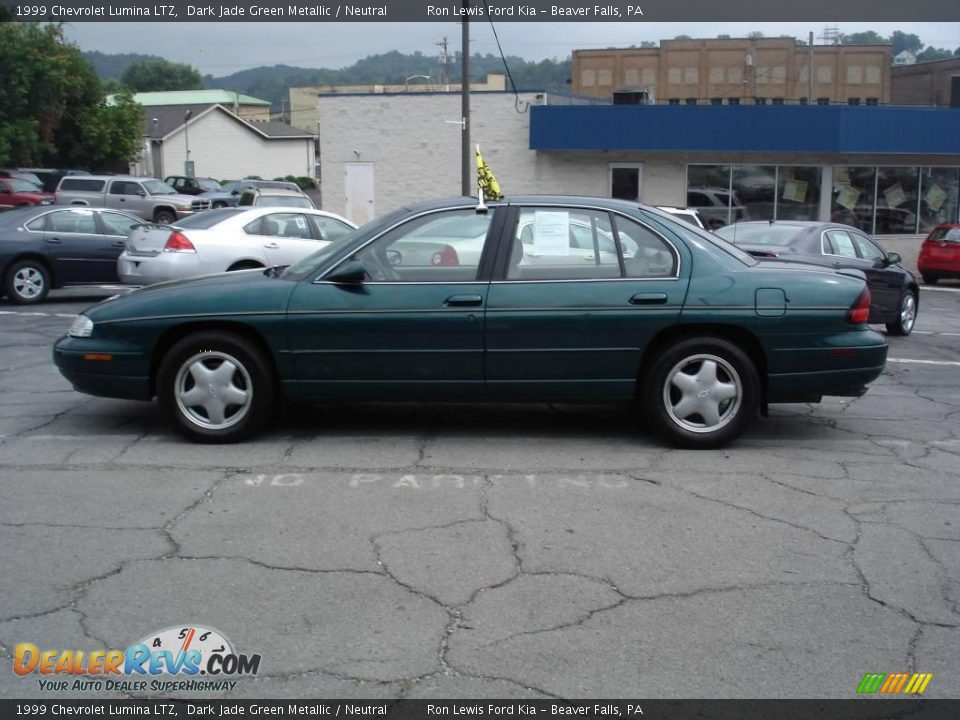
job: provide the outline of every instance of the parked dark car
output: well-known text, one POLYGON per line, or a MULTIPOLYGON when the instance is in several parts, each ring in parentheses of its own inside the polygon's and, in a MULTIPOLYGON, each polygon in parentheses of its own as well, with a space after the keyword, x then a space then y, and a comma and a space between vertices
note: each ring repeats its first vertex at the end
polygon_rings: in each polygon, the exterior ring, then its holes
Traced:
POLYGON ((144 222, 139 217, 111 210, 98 208, 52 206, 15 209, 0 215, 0 275, 3 295, 16 304, 27 304, 41 302, 51 289, 65 286, 117 282, 117 259, 125 246, 127 236, 132 226, 144 222))
POLYGON ((649 423, 676 444, 696 448, 715 447, 733 440, 769 402, 816 402, 824 395, 859 396, 884 368, 887 346, 883 336, 866 327, 870 297, 861 272, 778 262, 762 262, 713 235, 652 208, 607 198, 515 197, 479 208, 467 197, 403 208, 341 237, 293 266, 226 273, 147 287, 88 308, 54 347, 55 363, 76 389, 95 395, 144 400, 156 397, 183 435, 201 442, 228 442, 246 437, 268 424, 281 397, 306 401, 525 401, 616 402, 638 399, 649 423), (404 253, 408 241, 444 227, 452 243, 475 234, 478 216, 485 226, 483 250, 469 261, 437 264, 421 253, 404 253), (594 252, 593 262, 569 262, 572 224, 591 228, 594 244, 612 237, 614 252, 594 252), (528 229, 539 262, 528 264, 522 236, 528 229))
POLYGON ((913 274, 899 265, 901 258, 897 253, 888 253, 864 233, 852 226, 830 222, 802 221, 752 221, 737 223, 715 230, 718 235, 757 257, 810 263, 828 267, 856 269, 864 272, 871 292, 870 323, 886 325, 888 333, 895 335, 909 335, 915 324, 919 306, 919 289, 913 274))
POLYGON ((250 179, 228 182, 218 190, 201 193, 200 197, 210 200, 212 208, 231 207, 237 207, 242 195, 246 191, 262 188, 277 189, 283 189, 301 192, 299 186, 295 183, 287 181, 273 181, 250 179))
POLYGON ((42 184, 43 191, 51 194, 55 192, 60 180, 67 175, 87 175, 91 174, 87 170, 73 169, 29 168, 21 168, 20 172, 28 172, 39 179, 42 184))
POLYGON ((218 192, 222 190, 222 186, 217 180, 210 178, 202 178, 182 176, 169 176, 163 180, 180 194, 197 195, 207 192, 218 192))
POLYGON ((0 178, 0 210, 7 210, 19 207, 54 204, 54 196, 38 189, 36 185, 26 180, 14 178, 0 178))
POLYGON ((917 263, 919 271, 925 283, 934 284, 942 278, 960 278, 960 224, 941 224, 932 230, 922 244, 917 263))

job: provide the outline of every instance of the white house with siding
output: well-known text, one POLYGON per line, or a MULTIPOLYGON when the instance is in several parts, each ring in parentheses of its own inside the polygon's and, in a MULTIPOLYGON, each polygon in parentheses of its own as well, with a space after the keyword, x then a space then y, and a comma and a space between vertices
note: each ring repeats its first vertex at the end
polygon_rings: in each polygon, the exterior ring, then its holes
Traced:
POLYGON ((290 175, 313 177, 316 159, 314 135, 281 122, 255 121, 239 117, 223 105, 215 104, 207 106, 187 105, 144 106, 143 153, 131 166, 131 173, 161 178, 184 174, 188 151, 197 177, 210 177, 222 180, 256 176, 268 179, 290 175))

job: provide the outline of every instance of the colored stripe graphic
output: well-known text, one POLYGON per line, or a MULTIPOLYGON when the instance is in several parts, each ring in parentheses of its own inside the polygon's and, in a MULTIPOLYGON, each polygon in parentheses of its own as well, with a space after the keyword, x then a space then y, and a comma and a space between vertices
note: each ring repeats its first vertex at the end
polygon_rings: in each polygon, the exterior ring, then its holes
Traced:
POLYGON ((886 694, 922 694, 932 679, 933 673, 866 673, 857 688, 856 693, 871 694, 875 693, 886 694))

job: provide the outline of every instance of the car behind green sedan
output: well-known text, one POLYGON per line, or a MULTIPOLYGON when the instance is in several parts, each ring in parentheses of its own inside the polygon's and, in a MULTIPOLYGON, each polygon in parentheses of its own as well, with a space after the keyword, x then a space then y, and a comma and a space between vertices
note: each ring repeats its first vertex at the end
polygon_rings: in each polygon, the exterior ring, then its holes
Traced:
POLYGON ((156 285, 107 300, 87 310, 55 345, 54 358, 62 373, 80 392, 147 401, 155 396, 184 436, 200 442, 231 442, 250 436, 270 422, 280 398, 319 403, 331 401, 520 401, 599 402, 635 399, 649 423, 675 445, 697 448, 719 447, 737 437, 769 402, 818 402, 824 395, 859 396, 883 370, 887 349, 884 337, 866 327, 870 301, 862 273, 760 261, 721 240, 650 207, 606 198, 513 197, 479 208, 467 197, 404 208, 358 229, 293 266, 216 275, 156 285), (456 252, 464 237, 476 236, 478 217, 486 232, 481 253, 456 252), (422 237, 430 236, 431 253, 415 251, 422 237))

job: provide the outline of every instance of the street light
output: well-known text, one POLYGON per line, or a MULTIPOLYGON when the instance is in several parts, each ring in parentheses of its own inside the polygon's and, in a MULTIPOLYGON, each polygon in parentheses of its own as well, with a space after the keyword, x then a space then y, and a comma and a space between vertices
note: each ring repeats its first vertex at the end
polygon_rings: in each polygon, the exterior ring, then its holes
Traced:
POLYGON ((431 76, 427 75, 417 74, 419 75, 413 75, 405 78, 405 91, 409 91, 409 81, 413 79, 422 78, 427 80, 431 80, 431 76))
POLYGON ((184 119, 185 140, 186 152, 186 157, 184 165, 184 174, 188 177, 193 177, 194 174, 193 169, 193 164, 190 159, 188 123, 193 111, 188 109, 185 114, 184 119))

